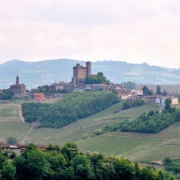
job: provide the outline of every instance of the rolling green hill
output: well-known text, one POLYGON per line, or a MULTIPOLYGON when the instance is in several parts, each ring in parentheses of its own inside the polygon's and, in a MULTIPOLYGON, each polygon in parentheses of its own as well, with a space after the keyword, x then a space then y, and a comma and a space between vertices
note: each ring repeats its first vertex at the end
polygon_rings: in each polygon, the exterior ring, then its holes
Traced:
MULTIPOLYGON (((70 82, 73 74, 72 70, 76 63, 80 63, 81 65, 85 66, 85 61, 72 60, 66 59, 58 59, 56 60, 48 60, 36 62, 28 62, 17 60, 12 60, 0 65, 0 88, 8 88, 10 85, 15 83, 15 78, 18 74, 20 78, 20 83, 24 83, 27 85, 27 89, 35 88, 41 85, 48 85, 52 83, 61 81, 70 82)), ((151 66, 146 63, 140 64, 135 64, 129 63, 122 61, 99 61, 95 62, 92 62, 92 73, 94 74, 102 71, 107 78, 112 82, 117 83, 121 83, 125 81, 132 81, 138 84, 179 84, 180 80, 180 69, 174 69, 166 68, 155 66, 151 66)))
POLYGON ((44 144, 49 144, 49 143, 62 145, 70 141, 77 143, 77 144, 81 152, 92 151, 98 151, 106 155, 112 155, 123 156, 131 160, 136 161, 149 161, 163 159, 166 157, 176 158, 180 158, 180 123, 173 124, 168 128, 156 134, 150 134, 121 132, 117 132, 105 133, 99 136, 92 136, 93 132, 98 129, 103 129, 105 126, 114 124, 125 119, 131 119, 136 116, 138 116, 143 112, 147 112, 150 110, 156 110, 159 108, 157 105, 147 104, 140 107, 134 108, 119 112, 114 114, 114 110, 115 111, 119 110, 122 106, 121 102, 100 112, 86 118, 77 121, 64 127, 59 129, 43 128, 37 128, 31 123, 24 123, 20 122, 18 115, 16 106, 11 106, 11 107, 7 104, 0 104, 0 109, 8 110, 11 108, 12 113, 8 117, 14 116, 8 122, 6 118, 0 116, 0 140, 4 140, 11 136, 15 137, 21 142, 27 143, 44 144), (84 139, 84 135, 85 133, 89 135, 89 138, 84 139))

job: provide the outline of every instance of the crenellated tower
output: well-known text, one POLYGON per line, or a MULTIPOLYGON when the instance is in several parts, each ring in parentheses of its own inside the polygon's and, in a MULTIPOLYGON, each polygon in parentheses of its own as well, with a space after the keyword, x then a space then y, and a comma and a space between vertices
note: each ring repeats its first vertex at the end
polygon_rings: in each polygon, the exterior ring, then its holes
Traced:
POLYGON ((91 76, 91 62, 89 61, 86 62, 87 75, 87 76, 91 76))

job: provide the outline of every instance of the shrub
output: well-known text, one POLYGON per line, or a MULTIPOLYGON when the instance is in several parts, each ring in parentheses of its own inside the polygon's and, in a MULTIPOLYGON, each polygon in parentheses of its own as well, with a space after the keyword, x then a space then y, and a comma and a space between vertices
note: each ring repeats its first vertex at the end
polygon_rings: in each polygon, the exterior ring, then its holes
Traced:
POLYGON ((102 134, 103 133, 102 129, 97 129, 93 132, 94 133, 92 134, 97 136, 102 134))
POLYGON ((85 139, 89 138, 89 134, 87 133, 83 133, 83 139, 85 139))

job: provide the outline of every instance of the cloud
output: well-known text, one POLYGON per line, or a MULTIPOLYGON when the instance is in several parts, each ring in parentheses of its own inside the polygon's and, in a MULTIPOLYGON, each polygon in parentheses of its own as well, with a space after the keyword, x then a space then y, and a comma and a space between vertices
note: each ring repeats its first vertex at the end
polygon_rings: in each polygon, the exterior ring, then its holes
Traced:
POLYGON ((153 0, 149 1, 139 0, 106 0, 102 1, 92 0, 41 0, 37 1, 33 0, 5 0, 7 1, 0 0, 1 7, 0 14, 0 50, 1 48, 0 59, 1 62, 12 59, 34 60, 58 58, 71 58, 89 60, 102 60, 107 59, 126 60, 129 62, 140 63, 147 62, 150 64, 161 65, 171 67, 180 67, 179 58, 180 60, 180 53, 179 44, 180 38, 179 34, 180 30, 180 18, 177 12, 180 2, 176 0, 153 0))

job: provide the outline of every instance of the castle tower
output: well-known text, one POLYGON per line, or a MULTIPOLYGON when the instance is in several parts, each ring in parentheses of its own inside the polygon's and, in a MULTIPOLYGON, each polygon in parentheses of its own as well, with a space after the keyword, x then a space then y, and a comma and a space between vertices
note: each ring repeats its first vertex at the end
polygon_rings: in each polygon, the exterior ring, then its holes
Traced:
POLYGON ((16 85, 19 85, 19 78, 17 74, 16 81, 16 85))
POLYGON ((86 63, 87 74, 85 75, 90 76, 91 76, 91 63, 92 62, 88 61, 86 63))

